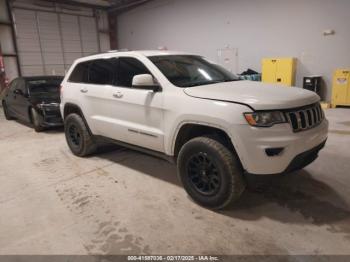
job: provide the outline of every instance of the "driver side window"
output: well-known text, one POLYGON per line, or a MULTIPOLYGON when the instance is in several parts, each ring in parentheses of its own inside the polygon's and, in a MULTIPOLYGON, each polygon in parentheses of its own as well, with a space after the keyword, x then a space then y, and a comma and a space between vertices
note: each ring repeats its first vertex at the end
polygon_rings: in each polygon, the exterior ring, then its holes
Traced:
POLYGON ((142 62, 135 58, 129 57, 120 57, 118 58, 119 64, 118 62, 117 79, 117 86, 123 87, 127 87, 131 88, 132 86, 132 82, 133 78, 135 75, 146 74, 151 74, 150 72, 142 62))

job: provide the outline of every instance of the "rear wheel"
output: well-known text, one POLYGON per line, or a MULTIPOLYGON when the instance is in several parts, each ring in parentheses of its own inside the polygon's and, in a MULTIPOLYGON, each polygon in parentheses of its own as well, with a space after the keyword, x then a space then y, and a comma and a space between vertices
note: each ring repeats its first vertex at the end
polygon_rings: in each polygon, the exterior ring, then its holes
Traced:
POLYGON ((93 137, 89 132, 87 127, 82 117, 75 113, 67 116, 65 120, 65 134, 68 145, 72 152, 76 155, 82 157, 89 155, 95 152, 97 147, 93 137))
POLYGON ((238 199, 244 190, 245 186, 239 161, 235 155, 225 146, 221 143, 213 138, 207 137, 199 137, 191 140, 184 145, 180 151, 178 159, 178 173, 185 189, 194 201, 203 206, 213 209, 221 209, 238 199))
POLYGON ((5 101, 2 102, 2 103, 4 114, 6 120, 12 120, 15 119, 11 116, 10 115, 8 111, 8 109, 5 101))
POLYGON ((40 132, 44 130, 44 128, 41 124, 41 118, 42 118, 37 111, 33 108, 31 108, 31 116, 32 122, 34 129, 36 132, 40 132))

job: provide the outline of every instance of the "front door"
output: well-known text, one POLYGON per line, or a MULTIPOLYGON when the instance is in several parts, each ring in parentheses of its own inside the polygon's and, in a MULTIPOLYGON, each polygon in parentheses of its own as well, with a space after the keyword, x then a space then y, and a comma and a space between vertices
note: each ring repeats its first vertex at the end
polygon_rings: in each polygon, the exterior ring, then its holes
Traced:
POLYGON ((141 61, 135 58, 129 57, 120 57, 119 59, 117 75, 117 94, 116 99, 120 102, 120 107, 118 111, 118 117, 126 130, 127 130, 127 142, 157 151, 164 151, 163 103, 163 92, 154 92, 150 90, 144 90, 132 87, 132 80, 135 75, 144 74, 152 74, 141 61))
POLYGON ((123 58, 101 59, 93 61, 89 64, 88 75, 88 84, 80 90, 84 93, 84 108, 87 112, 89 125, 91 125, 95 134, 101 135, 116 140, 161 152, 164 151, 164 138, 162 122, 163 112, 163 98, 162 93, 156 93, 152 91, 132 88, 132 80, 135 75, 150 73, 143 63, 135 58, 129 57, 121 57, 123 58))

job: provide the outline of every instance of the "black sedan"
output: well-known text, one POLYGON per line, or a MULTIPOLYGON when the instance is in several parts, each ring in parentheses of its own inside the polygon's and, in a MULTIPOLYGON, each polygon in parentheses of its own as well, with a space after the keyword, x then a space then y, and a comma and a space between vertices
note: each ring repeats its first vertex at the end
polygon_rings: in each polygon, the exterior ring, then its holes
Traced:
POLYGON ((16 119, 30 123, 34 126, 35 131, 39 132, 43 130, 47 127, 62 126, 63 123, 59 108, 60 102, 60 85, 63 79, 61 76, 43 76, 39 77, 20 77, 13 80, 8 88, 2 101, 2 104, 6 120, 16 119))

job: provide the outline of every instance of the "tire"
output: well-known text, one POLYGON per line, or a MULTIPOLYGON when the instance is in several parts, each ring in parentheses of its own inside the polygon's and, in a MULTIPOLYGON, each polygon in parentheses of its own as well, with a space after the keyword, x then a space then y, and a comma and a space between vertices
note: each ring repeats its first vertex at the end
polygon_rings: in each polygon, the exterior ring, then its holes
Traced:
POLYGON ((31 118, 34 129, 37 132, 41 132, 45 129, 44 128, 41 124, 41 117, 38 113, 34 108, 31 108, 31 118))
POLYGON ((181 149, 177 160, 178 174, 185 189, 191 198, 200 205, 212 209, 221 209, 236 201, 241 195, 246 187, 243 178, 243 172, 238 159, 228 148, 218 141, 209 137, 198 137, 187 142, 181 149))
POLYGON ((82 117, 75 113, 67 116, 65 120, 64 127, 66 139, 68 145, 73 154, 80 157, 84 157, 89 155, 95 152, 97 148, 97 145, 93 137, 90 133, 82 117))
POLYGON ((11 116, 10 115, 8 111, 8 109, 5 101, 2 101, 3 110, 4 114, 6 120, 12 120, 15 119, 11 116))

